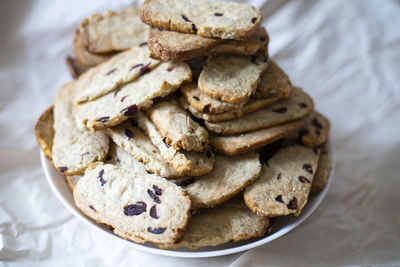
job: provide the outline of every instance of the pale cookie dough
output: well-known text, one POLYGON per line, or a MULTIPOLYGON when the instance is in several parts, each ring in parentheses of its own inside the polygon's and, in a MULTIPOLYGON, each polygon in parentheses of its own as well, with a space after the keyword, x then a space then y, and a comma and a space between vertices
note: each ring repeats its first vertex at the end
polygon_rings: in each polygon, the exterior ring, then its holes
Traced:
POLYGON ((252 151, 283 138, 288 135, 297 130, 304 125, 302 120, 298 120, 296 121, 287 123, 269 128, 243 134, 223 136, 219 135, 214 135, 210 136, 210 143, 216 152, 227 155, 235 155, 242 154, 247 152, 252 151))
POLYGON ((43 152, 46 157, 51 160, 52 158, 52 151, 54 135, 54 130, 53 126, 54 122, 54 108, 55 107, 51 106, 43 112, 37 121, 34 130, 37 141, 43 152))
POLYGON ((190 115, 185 110, 181 108, 177 100, 173 99, 156 104, 146 111, 146 113, 163 137, 165 137, 164 142, 174 147, 178 150, 183 149, 189 151, 205 152, 208 148, 208 134, 207 130, 191 119, 190 115))
POLYGON ((76 82, 71 82, 66 84, 58 91, 54 108, 54 141, 52 151, 52 158, 54 164, 59 171, 65 175, 69 175, 82 174, 88 165, 93 162, 103 160, 107 155, 109 144, 109 138, 103 132, 99 131, 95 133, 89 131, 78 126, 75 119, 75 108, 73 102, 76 90, 76 82))
POLYGON ((212 2, 205 0, 189 1, 191 0, 146 0, 140 8, 140 16, 142 21, 154 27, 158 27, 167 30, 180 32, 191 33, 206 37, 213 37, 225 39, 245 40, 260 23, 262 19, 262 15, 260 11, 249 5, 245 4, 230 2, 212 2))
POLYGON ((318 167, 314 176, 313 183, 312 181, 311 189, 310 193, 313 194, 318 193, 323 190, 327 183, 328 179, 332 166, 332 161, 330 151, 330 147, 329 140, 325 142, 320 146, 320 155, 318 163, 318 167))
POLYGON ((73 192, 75 204, 83 213, 97 222, 108 225, 114 228, 114 233, 124 238, 140 243, 148 241, 159 244, 175 242, 182 234, 187 225, 190 214, 190 199, 181 188, 156 175, 139 173, 132 169, 120 167, 100 162, 89 166, 84 175, 78 182, 73 192))
POLYGON ((136 159, 135 157, 131 155, 122 148, 114 143, 115 142, 111 142, 110 145, 109 152, 106 163, 112 164, 121 167, 134 169, 137 172, 148 173, 144 164, 136 159))
POLYGON ((209 246, 215 246, 229 242, 236 242, 256 237, 261 237, 265 235, 269 224, 269 218, 258 216, 245 206, 242 199, 235 198, 212 208, 197 210, 193 215, 181 239, 176 244, 163 245, 159 247, 170 249, 180 247, 186 247, 192 249, 209 246))
POLYGON ((156 128, 154 124, 142 113, 138 113, 135 119, 139 127, 144 131, 151 141, 158 149, 163 159, 170 164, 177 173, 181 175, 196 176, 200 176, 205 175, 213 170, 215 156, 210 149, 203 153, 188 151, 181 150, 177 150, 172 146, 168 145, 165 141, 165 139, 156 128))
POLYGON ((150 107, 154 101, 166 96, 178 89, 180 85, 191 80, 191 71, 186 62, 162 62, 156 69, 142 76, 136 80, 124 85, 117 90, 109 93, 92 101, 82 103, 77 105, 77 109, 79 114, 79 118, 87 128, 92 130, 102 129, 120 124, 141 109, 145 109, 150 107))
POLYGON ((200 75, 198 82, 199 89, 205 94, 213 98, 232 104, 238 104, 249 101, 249 99, 254 93, 260 81, 262 75, 267 68, 268 64, 268 59, 264 53, 260 52, 252 56, 228 55, 223 55, 211 57, 208 60, 206 65, 200 75))
POLYGON ((280 149, 275 155, 264 164, 259 179, 245 189, 244 195, 244 199, 247 206, 254 212, 262 216, 272 217, 293 214, 297 217, 307 202, 311 186, 318 162, 318 154, 308 147, 296 145, 280 149))
POLYGON ((247 114, 241 118, 218 123, 204 122, 209 131, 221 134, 236 134, 259 130, 303 118, 311 112, 314 106, 313 99, 299 88, 295 88, 290 98, 281 100, 271 105, 252 113, 247 114))

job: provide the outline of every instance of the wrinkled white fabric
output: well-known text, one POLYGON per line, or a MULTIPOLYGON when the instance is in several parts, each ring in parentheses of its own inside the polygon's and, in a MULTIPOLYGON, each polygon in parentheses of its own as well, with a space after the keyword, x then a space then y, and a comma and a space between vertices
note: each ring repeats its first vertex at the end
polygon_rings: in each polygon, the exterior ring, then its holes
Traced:
POLYGON ((65 82, 71 79, 65 64, 65 57, 72 54, 72 40, 74 29, 82 18, 96 12, 127 7, 136 3, 128 0, 116 1, 97 0, 87 1, 2 1, 0 9, 1 46, 0 57, 0 265, 9 266, 161 266, 317 266, 346 265, 400 266, 400 260, 400 57, 400 1, 271 1, 257 0, 246 1, 262 9, 265 24, 270 35, 270 54, 290 76, 294 84, 301 86, 314 97, 317 109, 330 118, 332 125, 331 136, 334 140, 337 161, 335 178, 326 198, 318 209, 301 227, 281 238, 261 247, 239 254, 207 259, 182 259, 153 255, 134 250, 87 227, 67 211, 52 192, 45 179, 39 160, 39 149, 33 134, 33 127, 41 112, 53 103, 56 91, 65 82))

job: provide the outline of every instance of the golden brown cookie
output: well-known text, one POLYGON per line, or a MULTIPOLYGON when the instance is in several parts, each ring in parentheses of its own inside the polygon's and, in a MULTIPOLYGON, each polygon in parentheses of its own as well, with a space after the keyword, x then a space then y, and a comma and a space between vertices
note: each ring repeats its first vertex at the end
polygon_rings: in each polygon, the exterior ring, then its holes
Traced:
POLYGON ((54 130, 53 126, 54 122, 54 115, 53 111, 54 107, 52 106, 51 106, 43 112, 39 118, 36 123, 34 132, 38 143, 46 157, 51 160, 52 158, 52 151, 54 135, 54 130))

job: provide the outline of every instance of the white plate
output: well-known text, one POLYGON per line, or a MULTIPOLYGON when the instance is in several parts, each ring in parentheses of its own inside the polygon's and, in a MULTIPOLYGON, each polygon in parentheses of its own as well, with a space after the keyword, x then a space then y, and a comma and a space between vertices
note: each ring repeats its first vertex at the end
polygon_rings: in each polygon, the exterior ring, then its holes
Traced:
POLYGON ((233 243, 229 243, 213 247, 206 247, 194 250, 182 248, 171 250, 165 250, 159 249, 153 245, 148 243, 142 244, 138 244, 128 240, 123 239, 116 235, 111 231, 99 225, 81 213, 74 203, 72 193, 63 176, 55 169, 50 160, 47 159, 41 151, 40 155, 41 163, 46 177, 51 188, 62 203, 69 211, 84 223, 108 236, 136 249, 147 252, 161 255, 177 257, 194 258, 212 257, 232 254, 248 250, 268 243, 286 234, 290 231, 299 226, 305 219, 309 217, 320 204, 327 192, 332 181, 335 163, 334 154, 332 148, 333 146, 331 141, 331 149, 332 169, 326 187, 319 194, 310 196, 306 206, 298 217, 292 216, 288 216, 280 217, 274 220, 272 226, 272 232, 266 237, 233 243))

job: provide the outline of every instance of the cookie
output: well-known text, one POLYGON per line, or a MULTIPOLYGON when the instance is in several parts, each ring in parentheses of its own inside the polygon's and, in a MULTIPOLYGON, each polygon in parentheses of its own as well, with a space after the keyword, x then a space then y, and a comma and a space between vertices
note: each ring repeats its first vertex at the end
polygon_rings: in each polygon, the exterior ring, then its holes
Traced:
POLYGON ((236 134, 259 130, 303 118, 311 112, 314 106, 313 99, 299 88, 295 88, 292 93, 291 97, 288 99, 283 99, 273 104, 251 113, 247 114, 241 118, 217 123, 205 122, 207 129, 212 132, 220 134, 236 134))
POLYGON ((76 82, 69 82, 62 87, 57 94, 54 109, 54 132, 55 130, 52 152, 53 163, 59 171, 65 175, 69 175, 82 174, 88 165, 93 162, 103 160, 107 155, 109 144, 109 139, 103 132, 99 131, 95 133, 89 131, 78 126, 74 117, 75 109, 73 102, 76 90, 76 82))
POLYGON ((315 172, 317 168, 318 160, 318 154, 308 147, 296 145, 280 149, 275 155, 264 164, 260 175, 259 179, 245 189, 244 198, 246 205, 254 212, 262 216, 272 217, 293 214, 297 217, 306 204, 315 172))
POLYGON ((200 36, 207 37, 225 39, 245 40, 261 22, 262 16, 261 12, 250 5, 230 2, 212 2, 205 0, 200 0, 195 2, 187 0, 147 0, 140 6, 140 16, 142 21, 152 26, 172 31, 196 34, 200 36))
POLYGON ((95 14, 83 20, 80 25, 83 42, 85 46, 92 53, 102 53, 125 50, 135 46, 139 46, 147 41, 148 33, 150 27, 141 21, 138 12, 137 8, 131 8, 117 12, 108 11, 103 15, 99 14, 95 14))
POLYGON ((190 200, 186 193, 179 187, 156 175, 139 173, 132 169, 120 167, 100 162, 89 166, 84 175, 78 182, 73 192, 75 204, 83 213, 97 222, 105 224, 114 228, 114 233, 124 238, 140 243, 148 241, 155 243, 172 243, 180 237, 188 222, 190 214, 190 200))
POLYGON ((200 75, 198 82, 199 89, 205 94, 213 98, 232 104, 239 104, 248 101, 251 96, 255 91, 260 81, 261 76, 268 66, 268 58, 262 53, 260 52, 252 56, 228 55, 223 55, 211 57, 208 60, 206 65, 200 75))
POLYGON ((79 83, 79 92, 75 99, 76 104, 88 101, 94 100, 106 94, 115 90, 120 86, 133 81, 144 74, 150 71, 159 65, 161 61, 150 58, 150 57, 147 47, 134 47, 126 51, 118 54, 117 54, 102 64, 92 68, 86 72, 78 79, 79 83))
POLYGON ((132 156, 138 161, 144 164, 147 171, 151 173, 154 173, 162 177, 170 179, 171 178, 176 178, 180 176, 165 160, 161 157, 160 152, 152 143, 149 139, 141 130, 134 126, 133 126, 131 121, 127 121, 119 125, 112 128, 106 128, 105 131, 116 144, 132 156))
POLYGON ((162 97, 164 97, 177 90, 181 84, 191 80, 191 71, 188 65, 184 62, 179 62, 175 63, 169 62, 162 62, 156 69, 142 76, 136 80, 124 85, 117 90, 109 93, 92 101, 79 104, 76 107, 83 124, 89 129, 103 129, 106 127, 111 127, 119 124, 141 109, 145 109, 149 107, 156 101, 162 97))
POLYGON ((247 40, 240 41, 234 40, 224 40, 211 38, 207 38, 192 34, 175 32, 173 31, 161 31, 156 28, 152 28, 149 33, 148 46, 152 57, 167 61, 180 61, 189 59, 200 56, 213 56, 225 54, 254 55, 257 51, 267 49, 269 38, 265 28, 261 27, 258 27, 247 40))
POLYGON ((258 153, 250 153, 245 155, 229 157, 221 155, 216 155, 215 164, 213 171, 206 175, 195 179, 191 178, 184 179, 177 185, 181 185, 190 196, 192 203, 191 209, 195 209, 215 206, 231 198, 243 190, 248 185, 257 179, 261 170, 261 165, 258 153))
POLYGON ((229 242, 236 242, 256 237, 261 237, 265 235, 269 224, 269 218, 259 216, 246 207, 241 198, 235 198, 212 208, 197 210, 192 216, 182 238, 174 244, 162 245, 159 247, 170 249, 180 247, 186 247, 192 249, 208 246, 215 246, 229 242))
POLYGON ((242 154, 247 152, 252 151, 283 138, 288 135, 297 130, 303 126, 303 121, 301 120, 291 122, 269 128, 243 134, 223 136, 219 135, 214 135, 210 136, 210 143, 216 152, 226 155, 235 155, 242 154))
POLYGON ((75 58, 68 56, 66 59, 66 63, 70 73, 73 79, 75 79, 77 78, 84 72, 89 68, 87 67, 82 64, 75 58))
POLYGON ((73 175, 71 176, 65 176, 65 181, 66 179, 67 184, 71 190, 72 191, 74 191, 74 189, 79 180, 80 179, 84 176, 82 175, 73 175))
POLYGON ((156 128, 154 124, 142 113, 138 113, 135 119, 137 123, 139 128, 142 129, 149 138, 154 145, 158 148, 163 159, 170 164, 177 173, 181 175, 196 176, 201 176, 206 174, 212 171, 214 164, 215 156, 210 149, 206 152, 200 153, 191 151, 177 150, 165 142, 166 138, 164 138, 156 128))
POLYGON ((148 173, 144 164, 128 153, 122 148, 114 143, 115 142, 110 142, 109 154, 108 155, 106 163, 112 164, 121 167, 134 169, 137 173, 138 172, 148 173))
POLYGON ((181 108, 177 100, 171 99, 160 103, 153 106, 145 112, 161 134, 165 138, 164 142, 178 150, 183 149, 189 151, 205 152, 208 148, 208 134, 207 130, 191 119, 190 115, 185 110, 181 108))
POLYGON ((53 145, 54 133, 53 122, 54 124, 53 106, 51 106, 43 112, 37 121, 34 130, 37 141, 43 152, 46 157, 51 160, 52 158, 52 149, 53 145))
POLYGON ((330 146, 329 141, 325 141, 320 147, 320 156, 318 162, 318 167, 314 176, 314 178, 311 187, 310 193, 313 194, 318 193, 323 190, 327 183, 328 179, 332 166, 332 164, 330 152, 330 146))

